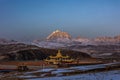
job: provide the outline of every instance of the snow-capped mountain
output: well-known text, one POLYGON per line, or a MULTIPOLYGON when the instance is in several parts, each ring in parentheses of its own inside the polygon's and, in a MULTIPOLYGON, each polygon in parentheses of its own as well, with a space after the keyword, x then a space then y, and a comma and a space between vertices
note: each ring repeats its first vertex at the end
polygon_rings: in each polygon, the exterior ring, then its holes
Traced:
POLYGON ((66 47, 67 44, 71 43, 71 39, 72 39, 70 34, 66 33, 68 32, 59 31, 61 30, 58 30, 54 31, 49 35, 48 36, 46 39, 47 40, 40 41, 42 40, 34 40, 32 44, 33 44, 40 47, 49 48, 57 48, 66 47))
POLYGON ((90 44, 90 40, 89 39, 80 37, 76 38, 72 38, 70 34, 69 33, 58 30, 55 30, 57 31, 53 31, 49 36, 48 34, 48 38, 47 36, 46 40, 43 41, 39 40, 35 40, 34 39, 33 44, 38 46, 40 47, 49 48, 61 48, 69 46, 80 43, 79 45, 85 45, 90 44))
POLYGON ((100 37, 92 39, 90 39, 82 37, 72 38, 70 34, 69 33, 58 30, 54 31, 49 35, 48 36, 46 39, 47 40, 40 41, 42 40, 34 40, 33 44, 39 46, 39 47, 50 48, 68 48, 72 46, 72 50, 74 45, 74 49, 75 47, 84 46, 91 45, 95 46, 100 45, 119 45, 120 43, 120 34, 119 36, 111 37, 100 37))
POLYGON ((66 32, 61 31, 59 30, 55 30, 57 31, 53 31, 46 39, 48 40, 52 40, 63 41, 67 41, 71 39, 71 35, 66 32))

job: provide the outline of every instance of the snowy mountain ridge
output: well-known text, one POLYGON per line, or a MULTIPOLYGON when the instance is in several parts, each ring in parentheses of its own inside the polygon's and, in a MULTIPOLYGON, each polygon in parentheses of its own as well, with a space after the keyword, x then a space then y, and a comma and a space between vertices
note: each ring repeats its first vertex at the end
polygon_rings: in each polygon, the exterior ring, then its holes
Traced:
POLYGON ((97 43, 102 42, 104 42, 109 43, 107 42, 113 43, 117 43, 115 42, 120 43, 120 35, 112 37, 107 36, 105 37, 99 37, 91 39, 86 38, 82 37, 72 38, 72 37, 68 32, 64 32, 59 30, 56 30, 54 31, 49 35, 47 35, 49 36, 45 39, 49 41, 62 42, 67 42, 65 43, 70 42, 79 42, 88 43, 92 42, 93 43, 94 42, 95 43, 99 42, 97 43))

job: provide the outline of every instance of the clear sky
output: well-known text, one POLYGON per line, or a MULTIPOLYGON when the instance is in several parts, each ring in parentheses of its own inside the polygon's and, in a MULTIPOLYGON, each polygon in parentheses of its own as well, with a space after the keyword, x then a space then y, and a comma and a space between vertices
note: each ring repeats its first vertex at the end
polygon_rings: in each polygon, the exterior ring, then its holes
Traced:
POLYGON ((120 0, 0 0, 0 38, 5 38, 25 41, 30 40, 39 39, 37 38, 42 39, 48 36, 48 34, 57 29, 68 32, 69 33, 74 37, 80 36, 92 38, 98 36, 110 36, 119 35, 120 33, 120 0))

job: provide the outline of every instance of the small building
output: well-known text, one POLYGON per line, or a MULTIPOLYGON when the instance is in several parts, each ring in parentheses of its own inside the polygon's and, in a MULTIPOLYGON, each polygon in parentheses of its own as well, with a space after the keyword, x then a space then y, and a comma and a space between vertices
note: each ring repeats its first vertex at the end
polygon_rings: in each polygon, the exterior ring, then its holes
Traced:
POLYGON ((22 64, 17 66, 17 70, 20 71, 28 71, 29 69, 24 63, 22 64))
POLYGON ((50 56, 46 59, 44 60, 50 64, 59 64, 66 63, 70 63, 74 61, 75 60, 69 57, 71 56, 65 55, 67 56, 63 56, 60 51, 59 49, 58 52, 56 55, 57 56, 50 56))

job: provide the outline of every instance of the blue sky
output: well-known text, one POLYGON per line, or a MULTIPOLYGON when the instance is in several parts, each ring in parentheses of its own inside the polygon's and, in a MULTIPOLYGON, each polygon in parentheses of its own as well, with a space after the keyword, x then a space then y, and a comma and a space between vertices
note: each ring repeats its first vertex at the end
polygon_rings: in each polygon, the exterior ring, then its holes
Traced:
POLYGON ((74 37, 81 36, 86 37, 93 38, 97 36, 110 36, 119 35, 120 33, 120 0, 0 0, 0 38, 5 38, 19 40, 24 41, 38 39, 43 39, 48 36, 51 32, 57 29, 68 32, 69 33, 74 37))

